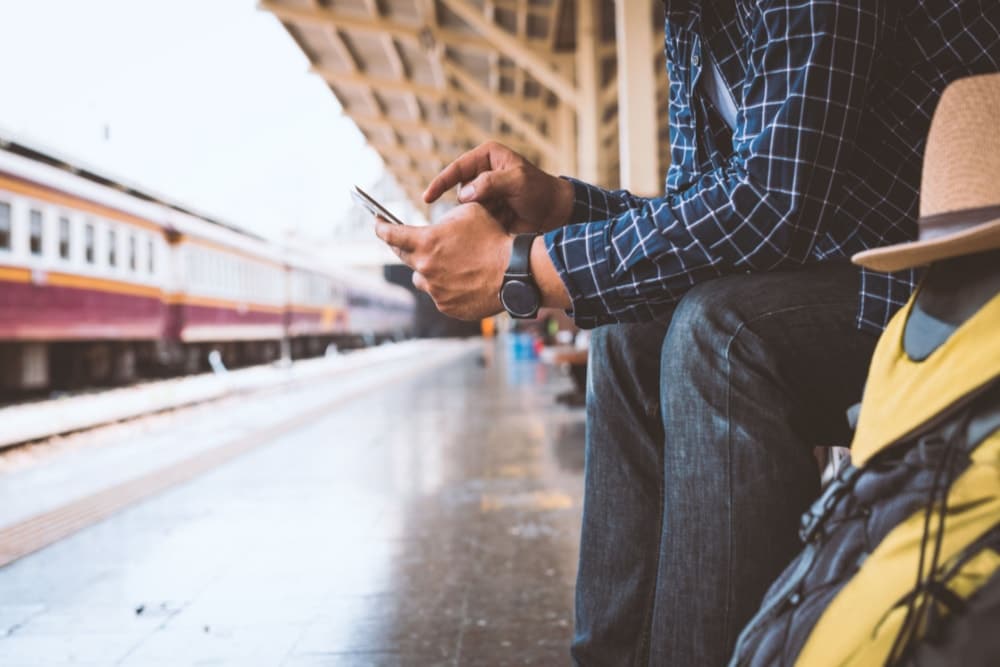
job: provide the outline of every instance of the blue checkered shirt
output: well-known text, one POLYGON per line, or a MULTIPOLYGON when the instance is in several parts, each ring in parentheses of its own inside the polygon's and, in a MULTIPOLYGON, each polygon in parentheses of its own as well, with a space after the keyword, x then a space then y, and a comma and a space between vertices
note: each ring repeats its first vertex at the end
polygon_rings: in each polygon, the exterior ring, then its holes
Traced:
MULTIPOLYGON (((821 262, 844 261, 857 251, 915 239, 923 150, 932 112, 946 84, 965 75, 1000 71, 1000 0, 666 0, 665 47, 670 87, 669 112, 671 159, 663 197, 643 198, 622 190, 609 191, 577 181, 571 224, 545 235, 548 251, 571 296, 574 318, 581 327, 663 318, 691 286, 726 274, 787 269, 821 262), (734 132, 702 91, 698 78, 713 75, 704 65, 709 54, 717 62, 738 111, 734 132)), ((877 333, 912 292, 914 273, 888 274, 863 271, 857 325, 877 333)))

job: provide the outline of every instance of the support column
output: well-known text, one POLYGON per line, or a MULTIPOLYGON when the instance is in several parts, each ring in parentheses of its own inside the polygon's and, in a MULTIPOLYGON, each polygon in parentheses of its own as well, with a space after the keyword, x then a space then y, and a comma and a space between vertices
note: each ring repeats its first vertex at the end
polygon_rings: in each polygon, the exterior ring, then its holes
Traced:
POLYGON ((652 0, 616 0, 616 40, 617 44, 620 174, 621 187, 641 195, 661 195, 663 186, 659 169, 656 83, 654 33, 652 26, 652 0))
POLYGON ((556 117, 556 140, 561 153, 560 163, 556 169, 560 175, 577 176, 579 173, 577 169, 577 156, 576 115, 573 108, 563 103, 559 105, 556 117))
POLYGON ((587 182, 600 185, 600 149, 599 128, 601 111, 599 102, 600 72, 597 13, 599 6, 599 0, 577 0, 576 71, 578 97, 577 118, 577 159, 578 177, 587 182))

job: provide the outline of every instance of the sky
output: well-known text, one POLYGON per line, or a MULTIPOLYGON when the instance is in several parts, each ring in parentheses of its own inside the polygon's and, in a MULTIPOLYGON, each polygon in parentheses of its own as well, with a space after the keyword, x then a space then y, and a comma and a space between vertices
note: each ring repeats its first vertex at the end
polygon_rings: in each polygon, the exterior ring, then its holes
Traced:
POLYGON ((254 0, 0 0, 0 134, 53 152, 195 210, 272 238, 284 238, 292 231, 300 240, 327 238, 350 207, 349 187, 374 183, 384 170, 380 159, 350 120, 343 116, 336 98, 319 78, 308 73, 308 61, 276 18, 257 9, 254 0))

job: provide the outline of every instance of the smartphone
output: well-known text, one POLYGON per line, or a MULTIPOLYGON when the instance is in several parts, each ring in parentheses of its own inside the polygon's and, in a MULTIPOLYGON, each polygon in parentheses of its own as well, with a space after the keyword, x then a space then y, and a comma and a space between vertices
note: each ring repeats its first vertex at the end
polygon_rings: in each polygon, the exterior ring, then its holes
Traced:
POLYGON ((351 192, 351 194, 355 201, 375 217, 381 218, 393 224, 403 225, 404 223, 389 211, 376 200, 365 192, 359 187, 356 184, 351 192))

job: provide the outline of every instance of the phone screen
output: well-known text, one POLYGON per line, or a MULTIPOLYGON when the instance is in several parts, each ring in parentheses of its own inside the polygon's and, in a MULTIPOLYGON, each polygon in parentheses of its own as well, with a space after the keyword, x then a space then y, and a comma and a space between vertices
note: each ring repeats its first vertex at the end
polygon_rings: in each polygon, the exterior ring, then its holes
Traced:
POLYGON ((351 193, 355 201, 373 215, 394 224, 402 225, 405 224, 372 197, 366 193, 359 187, 355 185, 351 193))

